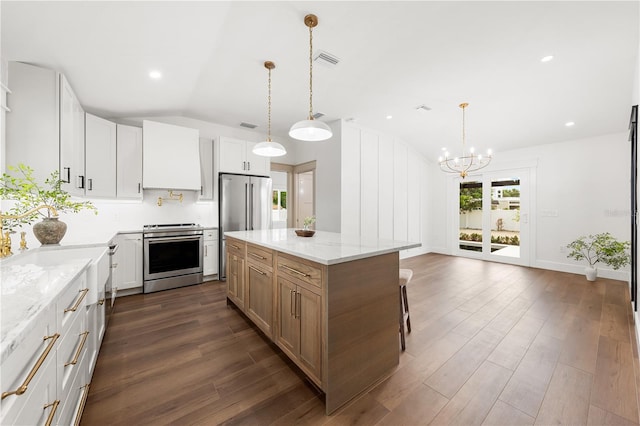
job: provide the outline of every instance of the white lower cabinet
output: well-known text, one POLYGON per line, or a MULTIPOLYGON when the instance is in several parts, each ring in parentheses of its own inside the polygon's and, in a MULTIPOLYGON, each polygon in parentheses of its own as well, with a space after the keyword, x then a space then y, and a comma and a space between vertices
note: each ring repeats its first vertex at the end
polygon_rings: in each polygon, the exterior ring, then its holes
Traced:
MULTIPOLYGON (((96 291, 88 267, 55 295, 28 327, 29 332, 19 342, 0 365, 2 399, 0 405, 0 425, 68 425, 79 424, 86 401, 92 374, 104 331, 104 303, 104 284, 98 296, 89 293, 96 291)), ((104 283, 105 276, 100 272, 97 278, 104 283)))
POLYGON ((218 262, 219 258, 218 247, 218 229, 204 229, 204 245, 203 268, 203 276, 209 276, 218 274, 218 262))
POLYGON ((137 288, 142 288, 143 282, 143 248, 142 233, 128 233, 126 234, 119 234, 115 237, 114 241, 119 247, 113 257, 113 285, 118 291, 137 288))

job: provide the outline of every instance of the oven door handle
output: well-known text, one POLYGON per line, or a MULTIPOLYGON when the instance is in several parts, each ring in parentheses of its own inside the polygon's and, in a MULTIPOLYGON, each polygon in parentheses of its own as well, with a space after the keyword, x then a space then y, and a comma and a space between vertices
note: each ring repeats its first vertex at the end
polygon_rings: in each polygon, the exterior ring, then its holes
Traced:
POLYGON ((195 236, 186 236, 164 237, 151 237, 146 239, 149 243, 149 244, 165 242, 175 241, 179 240, 182 241, 199 240, 200 240, 204 237, 201 235, 197 235, 195 236))

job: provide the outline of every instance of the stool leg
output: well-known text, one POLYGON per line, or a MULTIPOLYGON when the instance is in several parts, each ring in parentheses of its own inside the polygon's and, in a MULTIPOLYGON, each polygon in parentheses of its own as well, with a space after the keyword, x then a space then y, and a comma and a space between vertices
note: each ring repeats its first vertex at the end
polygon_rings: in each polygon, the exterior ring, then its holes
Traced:
POLYGON ((400 290, 399 295, 399 303, 400 301, 399 308, 399 324, 401 343, 402 351, 406 350, 405 341, 404 320, 403 299, 402 293, 400 290))
POLYGON ((410 334, 411 330, 411 327, 409 311, 408 300, 407 291, 407 287, 403 285, 402 290, 402 295, 404 300, 404 304, 405 310, 407 317, 407 329, 410 334))

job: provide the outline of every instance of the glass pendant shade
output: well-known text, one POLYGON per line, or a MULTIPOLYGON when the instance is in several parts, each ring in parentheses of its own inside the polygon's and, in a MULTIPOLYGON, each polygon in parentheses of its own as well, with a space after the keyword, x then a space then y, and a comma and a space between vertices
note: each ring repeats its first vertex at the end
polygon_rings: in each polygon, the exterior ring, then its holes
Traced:
POLYGON ((286 154, 286 149, 279 143, 271 141, 263 141, 256 144, 252 151, 256 155, 268 157, 275 157, 282 156, 286 154))
POLYGON ((332 137, 332 130, 326 123, 314 120, 303 120, 294 124, 289 131, 289 136, 295 139, 305 141, 322 141, 332 137))

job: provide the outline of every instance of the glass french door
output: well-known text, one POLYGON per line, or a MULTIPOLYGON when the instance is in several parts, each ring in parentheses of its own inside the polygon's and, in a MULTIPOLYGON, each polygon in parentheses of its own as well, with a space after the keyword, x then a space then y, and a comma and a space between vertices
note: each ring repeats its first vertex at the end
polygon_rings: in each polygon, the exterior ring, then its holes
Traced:
POLYGON ((455 251, 457 255, 528 266, 530 241, 529 223, 530 193, 530 174, 528 169, 520 169, 469 176, 465 179, 456 179, 458 214, 456 224, 455 242, 456 246, 455 251))

